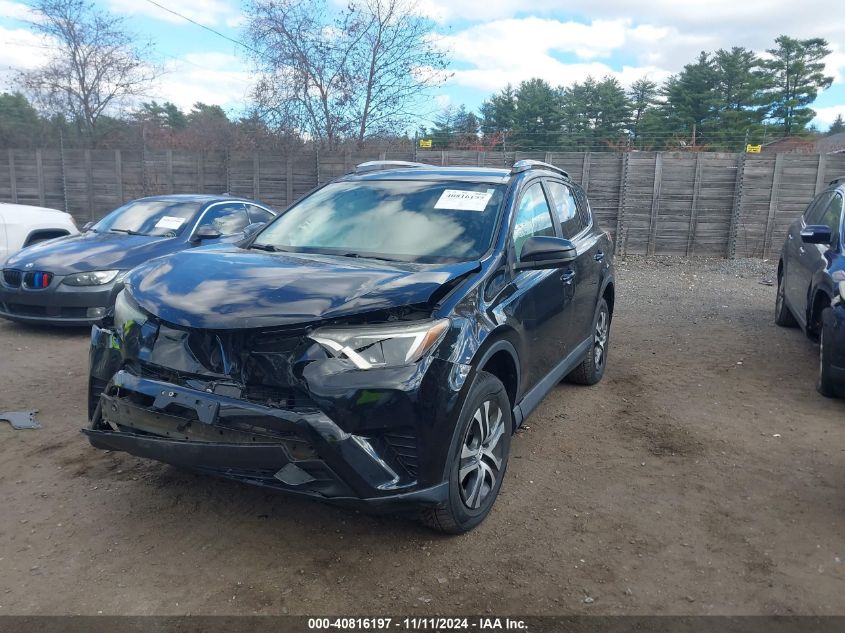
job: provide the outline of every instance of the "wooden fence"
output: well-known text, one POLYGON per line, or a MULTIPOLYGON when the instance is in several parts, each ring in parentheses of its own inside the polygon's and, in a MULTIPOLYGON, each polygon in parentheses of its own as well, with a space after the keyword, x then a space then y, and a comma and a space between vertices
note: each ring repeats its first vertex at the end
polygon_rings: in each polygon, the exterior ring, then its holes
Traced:
POLYGON ((613 234, 619 254, 669 254, 738 257, 770 257, 779 252, 788 225, 832 178, 845 175, 845 155, 682 153, 602 153, 427 151, 372 154, 311 152, 279 153, 95 150, 8 150, 0 150, 0 200, 64 209, 72 213, 80 224, 99 218, 122 203, 142 196, 175 193, 229 193, 252 197, 282 209, 314 187, 352 170, 359 162, 377 159, 414 160, 439 165, 509 167, 518 159, 533 158, 560 166, 585 188, 601 224, 613 234))

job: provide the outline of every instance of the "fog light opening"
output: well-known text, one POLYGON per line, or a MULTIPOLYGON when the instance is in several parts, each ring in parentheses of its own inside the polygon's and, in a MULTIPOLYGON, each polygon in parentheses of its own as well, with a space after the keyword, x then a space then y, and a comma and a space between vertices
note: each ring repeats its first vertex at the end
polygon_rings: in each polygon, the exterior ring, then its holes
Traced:
POLYGON ((101 318, 105 316, 106 312, 106 307, 92 307, 87 309, 86 316, 89 318, 101 318))

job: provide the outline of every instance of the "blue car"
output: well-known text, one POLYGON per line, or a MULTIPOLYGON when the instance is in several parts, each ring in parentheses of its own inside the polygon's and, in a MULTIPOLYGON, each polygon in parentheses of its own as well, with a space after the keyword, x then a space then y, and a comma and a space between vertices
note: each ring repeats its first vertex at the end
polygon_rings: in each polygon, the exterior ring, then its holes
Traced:
POLYGON ((232 196, 190 195, 183 194, 143 198, 128 203, 112 212, 95 224, 87 224, 83 233, 47 241, 22 250, 2 264, 0 283, 0 317, 19 322, 74 326, 89 325, 104 317, 122 286, 123 277, 131 269, 152 259, 204 244, 238 241, 248 237, 275 217, 277 213, 262 203, 232 196))
POLYGON ((819 342, 820 361, 817 388, 821 394, 830 397, 845 397, 845 306, 842 301, 845 296, 845 253, 843 249, 843 198, 845 194, 845 177, 830 182, 829 187, 814 199, 801 217, 790 225, 778 266, 778 284, 775 320, 778 325, 785 327, 801 327, 810 338, 819 342))

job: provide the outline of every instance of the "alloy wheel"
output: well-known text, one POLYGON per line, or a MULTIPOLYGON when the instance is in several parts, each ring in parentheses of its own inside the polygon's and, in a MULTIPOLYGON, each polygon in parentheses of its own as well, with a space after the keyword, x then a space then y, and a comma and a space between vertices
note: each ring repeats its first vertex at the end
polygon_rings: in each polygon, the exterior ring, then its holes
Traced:
POLYGON ((461 447, 458 480, 462 502, 469 508, 478 509, 493 491, 501 475, 505 428, 505 418, 496 401, 488 400, 481 404, 474 413, 466 432, 461 447))
POLYGON ((606 357, 607 346, 609 334, 609 325, 610 323, 608 311, 602 309, 597 319, 594 337, 594 364, 597 369, 601 369, 603 367, 606 357))

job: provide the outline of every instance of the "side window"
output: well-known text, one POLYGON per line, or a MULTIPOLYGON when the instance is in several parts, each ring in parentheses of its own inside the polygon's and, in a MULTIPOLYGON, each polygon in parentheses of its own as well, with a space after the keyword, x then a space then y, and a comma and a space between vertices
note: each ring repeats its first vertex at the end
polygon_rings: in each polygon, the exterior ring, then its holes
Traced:
POLYGON ((242 231, 250 223, 244 203, 227 203, 213 206, 204 215, 199 227, 212 226, 224 236, 230 236, 242 231))
POLYGON ((552 221, 551 212, 540 182, 535 182, 524 191, 518 205, 514 224, 513 239, 516 255, 519 260, 523 244, 527 238, 535 236, 555 236, 556 234, 552 221))
POLYGON ((580 232, 585 226, 574 195, 572 189, 562 183, 551 181, 547 184, 554 203, 557 218, 560 224, 563 236, 569 238, 580 232))
POLYGON ((816 197, 815 199, 808 207, 804 214, 805 223, 809 225, 818 224, 822 223, 821 219, 828 206, 833 196, 833 192, 825 192, 816 197))
POLYGON ((821 215, 819 220, 816 224, 829 226, 835 237, 839 232, 843 206, 843 200, 841 195, 834 194, 832 199, 827 206, 821 215))
POLYGON ((263 208, 253 205, 247 205, 247 209, 250 223, 269 223, 272 219, 276 217, 273 213, 263 208))

